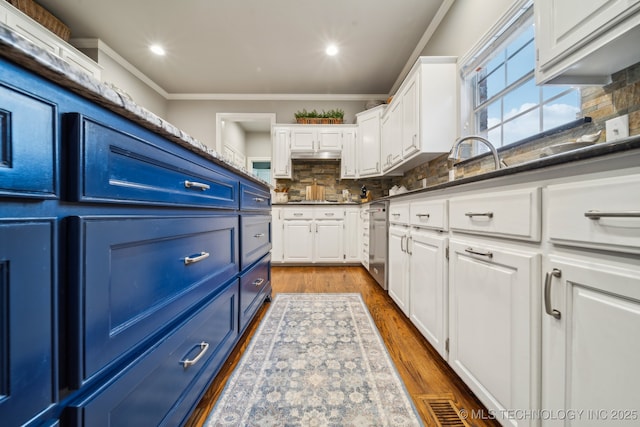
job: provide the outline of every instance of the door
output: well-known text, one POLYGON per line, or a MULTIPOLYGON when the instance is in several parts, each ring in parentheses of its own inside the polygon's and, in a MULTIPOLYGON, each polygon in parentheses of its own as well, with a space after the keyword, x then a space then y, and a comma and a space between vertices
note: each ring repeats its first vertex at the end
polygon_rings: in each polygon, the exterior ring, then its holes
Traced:
MULTIPOLYGON (((599 260, 570 258, 551 255, 545 265, 547 276, 545 284, 550 296, 545 307, 552 313, 557 310, 556 315, 543 314, 542 402, 541 407, 553 411, 563 410, 568 408, 584 410, 580 418, 580 426, 599 426, 604 425, 637 426, 640 397, 640 365, 637 358, 640 353, 640 342, 637 338, 640 327, 640 270, 637 266, 609 265, 599 260)), ((557 419, 543 420, 542 426, 568 426, 570 421, 557 419)))
POLYGON ((403 226, 393 225, 389 227, 388 260, 388 289, 389 295, 406 315, 409 316, 408 273, 408 229, 403 226))
POLYGON ((284 238, 284 262, 300 262, 311 263, 313 260, 313 244, 314 236, 312 232, 313 221, 309 220, 285 220, 283 232, 284 238))
POLYGON ((344 220, 320 220, 314 222, 313 226, 315 235, 314 262, 322 263, 329 262, 344 262, 344 220))
POLYGON ((447 356, 445 341, 448 335, 447 305, 448 301, 447 286, 447 268, 445 252, 448 239, 437 232, 412 229, 410 236, 410 302, 410 318, 412 322, 423 335, 446 361, 447 356))
MULTIPOLYGON (((539 308, 539 295, 534 285, 539 284, 540 254, 499 246, 489 245, 481 241, 450 239, 449 287, 449 333, 450 343, 449 364, 490 411, 507 416, 509 410, 527 410, 536 408, 537 384, 533 379, 539 370, 539 358, 535 356, 539 350, 535 344, 539 341, 538 327, 535 321, 539 308)), ((530 424, 531 419, 505 419, 498 419, 505 425, 522 426, 530 424)))

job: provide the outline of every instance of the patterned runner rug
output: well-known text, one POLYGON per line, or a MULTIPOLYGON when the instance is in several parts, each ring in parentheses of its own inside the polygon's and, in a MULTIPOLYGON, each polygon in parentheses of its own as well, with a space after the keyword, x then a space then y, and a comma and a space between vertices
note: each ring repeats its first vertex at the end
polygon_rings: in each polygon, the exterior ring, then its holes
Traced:
POLYGON ((381 337, 364 303, 360 294, 277 294, 206 422, 204 426, 423 426, 403 384, 387 352, 381 337))

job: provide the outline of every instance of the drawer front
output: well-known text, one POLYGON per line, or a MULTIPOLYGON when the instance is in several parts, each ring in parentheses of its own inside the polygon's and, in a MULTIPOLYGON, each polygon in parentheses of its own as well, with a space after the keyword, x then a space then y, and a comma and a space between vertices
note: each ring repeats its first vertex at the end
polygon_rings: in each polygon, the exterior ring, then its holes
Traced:
POLYGON ((640 253, 640 175, 627 176, 567 184, 552 185, 548 186, 548 212, 549 236, 552 242, 570 244, 587 247, 601 248, 632 253, 640 253))
POLYGON ((0 85, 0 195, 15 197, 55 198, 57 189, 55 168, 56 148, 56 110, 55 106, 28 94, 19 92, 7 87, 0 85))
POLYGON ((314 208, 314 218, 322 220, 323 219, 345 219, 345 209, 327 208, 314 208))
POLYGON ((389 223, 409 224, 410 220, 410 211, 408 203, 394 203, 392 202, 389 207, 389 223))
POLYGON ((52 222, 42 220, 0 221, 0 380, 0 413, 2 417, 1 425, 16 426, 25 424, 35 416, 55 403, 54 391, 58 388, 55 380, 54 329, 56 322, 54 314, 54 298, 55 294, 54 275, 55 262, 53 237, 54 231, 52 222))
POLYGON ((271 271, 270 255, 266 255, 253 267, 248 271, 244 273, 240 276, 240 330, 242 331, 251 319, 262 303, 267 295, 271 293, 270 269, 271 271))
POLYGON ((145 354, 110 385, 84 400, 71 405, 72 419, 70 424, 80 426, 133 426, 174 426, 181 425, 203 390, 226 358, 236 340, 238 331, 237 321, 238 286, 237 281, 150 351, 145 354), (185 366, 185 361, 193 361, 189 366, 185 366))
POLYGON ((430 228, 440 230, 447 230, 448 226, 447 205, 447 200, 435 200, 433 201, 416 201, 410 203, 410 224, 419 227, 430 228))
POLYGON ((313 208, 290 208, 288 207, 283 209, 283 219, 313 219, 314 212, 313 208))
POLYGON ((80 338, 71 344, 78 360, 77 369, 72 370, 72 386, 79 387, 86 381, 167 326, 168 322, 218 289, 238 273, 238 216, 218 216, 213 217, 127 218, 73 218, 70 228, 75 240, 70 259, 70 271, 76 273, 71 286, 72 298, 69 307, 79 307, 73 314, 72 327, 80 328, 73 335, 80 338))
POLYGON ((450 217, 449 224, 451 230, 468 232, 476 234, 491 235, 531 241, 540 241, 541 215, 540 188, 533 188, 480 195, 457 197, 450 199, 449 204, 450 217))
POLYGON ((211 163, 198 163, 175 154, 177 146, 151 134, 142 137, 110 127, 78 114, 69 114, 64 117, 69 123, 71 133, 70 142, 73 154, 77 159, 71 161, 71 167, 76 169, 71 173, 76 179, 75 186, 70 191, 70 197, 78 201, 95 201, 195 206, 237 209, 239 205, 238 196, 238 184, 231 174, 222 168, 211 163))
POLYGON ((240 183, 240 208, 243 210, 249 210, 253 211, 258 210, 269 210, 271 207, 271 199, 270 192, 264 189, 244 183, 240 183))
POLYGON ((271 224, 271 215, 259 215, 255 216, 245 215, 241 219, 242 250, 241 259, 241 270, 245 268, 261 258, 271 250, 272 243, 271 224))

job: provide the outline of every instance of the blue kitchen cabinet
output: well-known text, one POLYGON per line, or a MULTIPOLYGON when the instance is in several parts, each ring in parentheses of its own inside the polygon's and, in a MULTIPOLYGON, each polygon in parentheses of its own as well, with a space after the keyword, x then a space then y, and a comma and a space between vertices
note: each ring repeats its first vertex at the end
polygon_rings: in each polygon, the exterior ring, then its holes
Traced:
POLYGON ((0 196, 50 198, 55 198, 57 189, 56 180, 56 105, 39 97, 4 84, 0 80, 0 196))
POLYGON ((241 240, 242 244, 241 261, 241 269, 245 269, 261 258, 270 251, 272 244, 271 219, 271 215, 243 215, 241 219, 241 240))
POLYGON ((240 277, 240 297, 239 320, 240 330, 243 331, 249 323, 265 299, 270 299, 272 290, 271 283, 271 257, 268 252, 261 260, 248 270, 242 273, 240 277))
POLYGON ((55 277, 54 226, 51 220, 26 220, 0 220, 0 424, 4 426, 18 426, 27 422, 56 404, 57 396, 55 343, 56 335, 56 320, 55 299, 56 283, 55 277))

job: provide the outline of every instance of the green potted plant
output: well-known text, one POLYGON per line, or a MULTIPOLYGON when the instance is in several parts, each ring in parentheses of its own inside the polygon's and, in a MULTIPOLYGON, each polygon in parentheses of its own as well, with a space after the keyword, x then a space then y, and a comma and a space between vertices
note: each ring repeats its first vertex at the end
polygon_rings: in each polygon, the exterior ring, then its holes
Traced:
POLYGON ((328 111, 323 110, 321 113, 314 109, 310 111, 303 109, 298 111, 294 114, 297 123, 306 124, 338 124, 343 123, 344 115, 344 111, 341 109, 332 109, 328 111))

